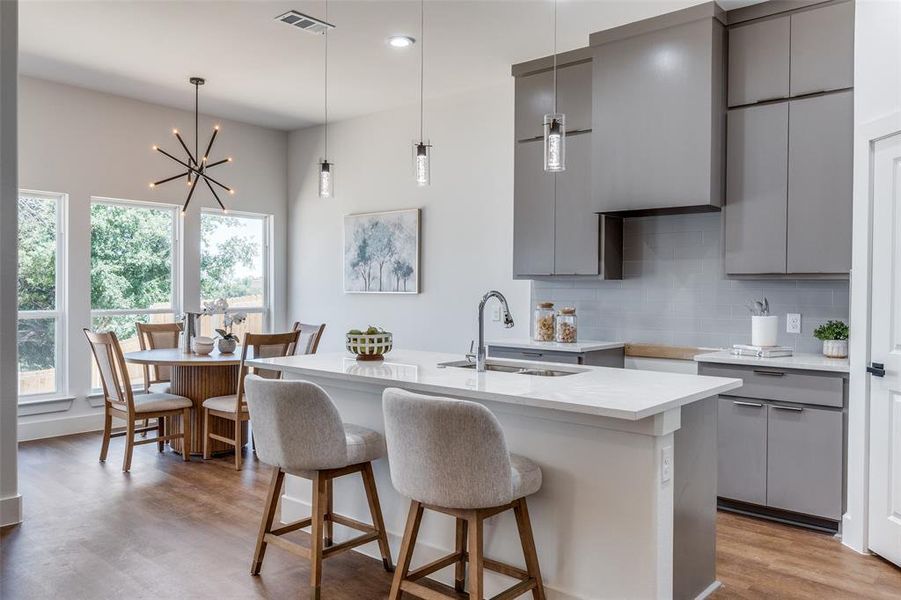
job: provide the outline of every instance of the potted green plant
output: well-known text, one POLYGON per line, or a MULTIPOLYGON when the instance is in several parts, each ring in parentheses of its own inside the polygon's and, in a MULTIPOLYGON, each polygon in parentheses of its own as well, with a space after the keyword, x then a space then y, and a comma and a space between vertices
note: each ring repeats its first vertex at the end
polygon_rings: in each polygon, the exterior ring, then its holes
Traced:
POLYGON ((231 354, 236 350, 239 339, 237 335, 233 333, 233 327, 246 321, 247 314, 243 312, 233 313, 224 312, 223 321, 224 328, 218 328, 215 330, 219 336, 217 345, 221 354, 231 354))
POLYGON ((831 320, 816 328, 813 334, 815 338, 823 341, 823 354, 828 357, 835 358, 844 358, 848 356, 848 347, 849 329, 848 325, 841 321, 837 320, 831 320))

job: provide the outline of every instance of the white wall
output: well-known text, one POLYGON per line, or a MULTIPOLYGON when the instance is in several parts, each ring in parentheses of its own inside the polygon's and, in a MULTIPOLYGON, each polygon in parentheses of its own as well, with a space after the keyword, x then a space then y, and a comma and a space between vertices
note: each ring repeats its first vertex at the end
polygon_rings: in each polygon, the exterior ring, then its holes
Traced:
MULTIPOLYGON (((27 438, 100 428, 99 410, 89 404, 91 356, 81 329, 90 326, 90 199, 94 196, 182 205, 186 189, 175 182, 150 190, 147 183, 175 173, 171 162, 150 149, 156 143, 176 155, 177 143, 170 131, 175 127, 188 134, 187 139, 193 140, 193 113, 37 79, 21 77, 19 95, 19 188, 68 194, 68 288, 67 351, 69 371, 69 390, 74 399, 67 411, 20 418, 20 437, 27 438)), ((285 310, 287 193, 286 188, 287 133, 200 115, 200 143, 206 140, 216 122, 222 124, 213 157, 234 156, 234 162, 219 168, 220 180, 236 189, 235 196, 221 196, 229 208, 275 215, 273 240, 274 326, 283 327, 285 310)), ((209 190, 198 189, 185 216, 184 273, 196 273, 199 269, 200 243, 198 237, 200 208, 217 206, 209 190)), ((182 290, 189 309, 199 304, 199 283, 196 277, 185 277, 182 290)), ((186 81, 184 93, 190 97, 193 91, 186 81)))
POLYGON ((869 360, 870 274, 871 225, 870 196, 869 143, 873 122, 893 115, 901 124, 901 3, 896 0, 855 0, 855 124, 852 273, 851 280, 850 348, 849 421, 847 499, 847 509, 842 526, 843 542, 861 553, 867 551, 867 533, 869 414, 869 376, 864 373, 869 360))
POLYGON ((411 144, 418 135, 418 105, 337 123, 329 127, 329 158, 335 162, 335 198, 318 198, 316 164, 322 154, 322 127, 292 132, 289 144, 289 260, 288 317, 327 324, 321 350, 341 350, 344 331, 372 324, 394 331, 396 347, 465 353, 477 333, 476 308, 483 293, 496 288, 507 296, 516 325, 509 331, 486 316, 486 337, 529 336, 529 282, 512 280, 513 184, 513 79, 508 84, 426 103, 425 134, 433 142, 432 186, 420 188, 413 181, 411 144), (345 214, 422 207, 421 295, 344 294, 342 290, 343 218, 345 214))
POLYGON ((17 483, 17 450, 16 317, 17 230, 16 226, 17 162, 16 109, 17 99, 17 0, 0 2, 0 526, 21 522, 22 506, 17 483))

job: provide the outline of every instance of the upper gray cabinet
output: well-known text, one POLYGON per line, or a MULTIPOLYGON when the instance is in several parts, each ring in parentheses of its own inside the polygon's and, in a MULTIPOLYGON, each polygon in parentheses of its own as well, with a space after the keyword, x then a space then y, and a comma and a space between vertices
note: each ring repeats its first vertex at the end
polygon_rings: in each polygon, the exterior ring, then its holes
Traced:
POLYGON ((591 133, 567 135, 566 170, 556 175, 556 200, 554 272, 560 275, 599 275, 598 249, 599 239, 598 216, 593 209, 590 189, 591 175, 591 133))
POLYGON ((643 213, 717 209, 722 203, 724 180, 723 173, 725 109, 725 33, 716 4, 710 3, 621 27, 592 34, 593 60, 593 132, 592 183, 595 206, 599 212, 643 213))
POLYGON ((853 128, 853 92, 847 91, 791 101, 789 107, 789 124, 787 270, 791 273, 846 273, 851 268, 853 128))
MULTIPOLYGON (((515 139, 520 140, 534 139, 543 136, 543 116, 554 111, 554 74, 552 68, 515 77, 515 139)), ((571 64, 558 65, 557 74, 557 111, 565 114, 567 132, 583 131, 591 128, 591 64, 589 60, 571 64)))
POLYGON ((726 273, 739 275, 772 273, 781 275, 786 269, 786 209, 788 198, 788 163, 789 109, 788 103, 776 103, 737 109, 729 112, 727 123, 727 202, 724 208, 724 260, 726 273))
POLYGON ((791 95, 795 96, 818 92, 848 88, 853 86, 853 19, 854 3, 850 1, 797 12, 791 15, 791 95))
POLYGON ((788 15, 776 18, 733 27, 729 32, 728 73, 728 103, 730 107, 769 100, 787 98, 790 90, 790 45, 791 19, 788 15))
POLYGON ((554 274, 555 196, 555 175, 543 171, 543 142, 538 140, 523 142, 515 142, 514 163, 514 230, 513 267, 515 276, 524 277, 550 275, 554 274))

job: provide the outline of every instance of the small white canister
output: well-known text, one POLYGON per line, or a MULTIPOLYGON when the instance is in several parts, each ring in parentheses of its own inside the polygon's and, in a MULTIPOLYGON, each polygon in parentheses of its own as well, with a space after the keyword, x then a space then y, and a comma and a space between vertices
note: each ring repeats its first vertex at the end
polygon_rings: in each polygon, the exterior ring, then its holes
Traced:
POLYGON ((752 345, 764 347, 777 345, 778 327, 778 316, 752 316, 752 345))

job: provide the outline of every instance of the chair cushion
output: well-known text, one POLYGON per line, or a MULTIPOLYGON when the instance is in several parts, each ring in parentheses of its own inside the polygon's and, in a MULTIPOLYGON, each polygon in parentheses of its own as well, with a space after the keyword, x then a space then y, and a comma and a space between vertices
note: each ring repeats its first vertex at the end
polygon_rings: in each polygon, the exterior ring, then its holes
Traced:
POLYGON ((525 457, 510 453, 510 460, 512 473, 513 495, 513 499, 518 499, 532 494, 538 491, 542 484, 542 473, 540 468, 537 464, 525 457))
POLYGON ((344 426, 347 449, 347 464, 351 465, 360 463, 373 461, 386 455, 386 447, 384 437, 376 431, 361 426, 345 423, 344 426))
MULTIPOLYGON (((209 398, 204 401, 202 405, 205 408, 220 411, 234 413, 236 404, 236 394, 209 398)), ((246 404, 242 407, 242 412, 247 412, 247 407, 246 404)))
POLYGON ((134 394, 134 401, 136 413, 155 412, 191 408, 194 403, 186 397, 165 393, 134 394))
POLYGON ((149 393, 160 393, 167 394, 171 393, 171 383, 167 381, 149 384, 148 389, 149 393))

